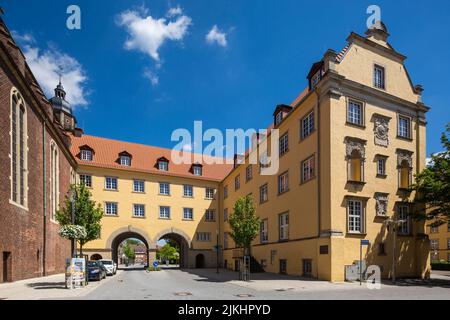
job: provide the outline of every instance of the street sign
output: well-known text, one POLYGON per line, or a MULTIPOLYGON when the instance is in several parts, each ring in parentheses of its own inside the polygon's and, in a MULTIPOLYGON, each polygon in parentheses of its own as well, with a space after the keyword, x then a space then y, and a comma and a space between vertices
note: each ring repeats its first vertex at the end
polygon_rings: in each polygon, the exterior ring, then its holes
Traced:
POLYGON ((370 244, 369 240, 361 240, 361 246, 368 246, 370 244))
POLYGON ((153 267, 156 268, 158 267, 158 261, 154 261, 153 263, 153 267))

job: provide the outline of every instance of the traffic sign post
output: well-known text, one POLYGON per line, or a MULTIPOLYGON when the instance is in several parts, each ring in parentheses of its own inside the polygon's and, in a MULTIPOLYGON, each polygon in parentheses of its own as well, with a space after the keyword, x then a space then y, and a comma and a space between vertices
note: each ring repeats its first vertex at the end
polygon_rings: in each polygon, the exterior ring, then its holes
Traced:
POLYGON ((362 273, 363 275, 362 266, 362 247, 365 246, 369 246, 370 244, 369 240, 361 240, 360 243, 360 258, 359 263, 360 281, 360 285, 362 285, 362 273))

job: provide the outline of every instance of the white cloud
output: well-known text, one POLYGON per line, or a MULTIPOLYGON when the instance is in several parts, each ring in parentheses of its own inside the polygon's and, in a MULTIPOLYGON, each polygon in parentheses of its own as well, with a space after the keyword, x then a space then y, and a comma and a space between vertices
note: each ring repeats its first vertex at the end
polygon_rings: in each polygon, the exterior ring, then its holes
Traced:
POLYGON ((152 70, 146 69, 145 68, 143 75, 146 78, 151 82, 152 86, 155 86, 159 84, 159 79, 158 75, 151 71, 152 70))
POLYGON ((182 148, 182 150, 187 152, 191 152, 192 150, 193 149, 191 144, 184 144, 182 148))
POLYGON ((16 41, 20 43, 34 43, 36 42, 34 36, 28 33, 21 34, 18 32, 14 30, 12 30, 11 33, 15 41, 16 41))
POLYGON ((172 17, 180 15, 182 15, 183 12, 181 7, 179 6, 175 7, 177 8, 170 8, 167 13, 168 18, 169 17, 172 17))
POLYGON ((25 45, 23 52, 26 58, 28 64, 47 97, 53 97, 55 88, 59 81, 60 66, 62 69, 63 78, 62 82, 67 94, 66 98, 72 106, 84 106, 88 104, 85 86, 87 78, 81 64, 74 58, 62 52, 51 46, 45 50, 42 51, 38 48, 31 45, 25 45))
POLYGON ((218 29, 217 25, 214 25, 211 30, 210 30, 206 36, 206 41, 211 44, 216 43, 221 46, 223 47, 227 47, 226 33, 222 32, 218 29))
POLYGON ((173 19, 169 20, 165 18, 155 18, 148 14, 147 10, 133 11, 129 10, 121 13, 118 18, 118 25, 125 27, 129 35, 125 43, 126 50, 136 50, 145 53, 158 63, 160 61, 159 48, 168 40, 177 41, 181 41, 187 33, 188 28, 192 23, 192 18, 182 14, 181 8, 174 8, 172 13, 181 12, 176 17, 172 16, 173 19))

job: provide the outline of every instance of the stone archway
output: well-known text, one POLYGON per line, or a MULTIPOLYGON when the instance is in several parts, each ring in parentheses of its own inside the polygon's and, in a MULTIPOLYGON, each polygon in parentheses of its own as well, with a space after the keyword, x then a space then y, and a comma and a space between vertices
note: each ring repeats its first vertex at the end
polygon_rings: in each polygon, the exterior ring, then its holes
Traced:
POLYGON ((170 239, 177 242, 180 247, 180 268, 189 268, 189 251, 192 242, 190 238, 187 234, 180 230, 175 228, 169 228, 171 229, 166 229, 158 233, 155 237, 153 243, 157 243, 160 239, 170 239))
POLYGON ((109 237, 106 243, 106 248, 111 248, 112 260, 118 263, 118 248, 120 244, 125 240, 130 238, 134 238, 138 239, 144 243, 147 249, 147 253, 146 262, 149 266, 149 261, 150 249, 151 241, 149 235, 144 230, 130 226, 126 226, 128 227, 121 228, 112 233, 109 237))

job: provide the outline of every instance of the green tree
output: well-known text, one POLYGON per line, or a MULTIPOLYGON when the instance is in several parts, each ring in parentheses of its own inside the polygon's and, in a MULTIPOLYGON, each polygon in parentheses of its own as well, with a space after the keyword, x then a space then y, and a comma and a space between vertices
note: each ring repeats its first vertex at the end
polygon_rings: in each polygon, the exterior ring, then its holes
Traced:
POLYGON ((428 166, 421 172, 415 176, 415 183, 411 188, 417 192, 417 197, 416 202, 423 205, 419 209, 415 214, 415 218, 419 220, 433 220, 432 226, 438 226, 450 221, 450 133, 450 123, 447 123, 446 130, 441 136, 441 142, 444 148, 442 152, 436 153, 431 156, 431 160, 428 166))
POLYGON ((128 240, 124 242, 122 249, 123 254, 130 260, 134 260, 135 256, 135 252, 133 248, 131 247, 129 241, 128 243, 128 240))
POLYGON ((88 242, 99 238, 101 227, 101 219, 103 216, 103 211, 100 205, 91 199, 91 194, 84 184, 78 185, 71 185, 68 195, 66 195, 64 206, 56 212, 56 219, 61 227, 72 225, 72 207, 71 194, 74 194, 74 205, 75 225, 85 228, 86 236, 77 240, 80 246, 80 254, 83 254, 83 246, 88 242))
POLYGON ((177 259, 178 255, 178 253, 177 249, 170 244, 168 243, 166 243, 159 251, 159 255, 160 259, 173 260, 177 259))
POLYGON ((250 252, 251 242, 255 239, 258 233, 260 224, 260 219, 255 214, 255 210, 253 202, 251 196, 246 196, 238 199, 234 206, 234 211, 229 217, 228 221, 231 227, 232 231, 230 235, 235 242, 237 247, 241 247, 244 248, 244 254, 249 256, 250 252))

